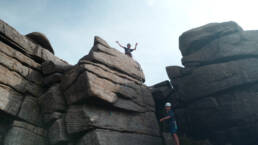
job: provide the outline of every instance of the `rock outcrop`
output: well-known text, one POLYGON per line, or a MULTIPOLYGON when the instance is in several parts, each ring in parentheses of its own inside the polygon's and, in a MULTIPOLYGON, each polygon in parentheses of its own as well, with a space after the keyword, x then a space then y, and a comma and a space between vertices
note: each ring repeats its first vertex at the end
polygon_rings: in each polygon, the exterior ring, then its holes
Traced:
POLYGON ((25 36, 21 35, 14 29, 4 22, 0 20, 0 130, 0 145, 105 145, 161 145, 163 144, 158 123, 155 114, 155 106, 151 92, 149 88, 143 84, 145 80, 143 72, 139 64, 131 58, 123 54, 111 47, 103 40, 99 37, 95 37, 94 45, 89 54, 84 57, 75 65, 71 65, 53 55, 54 51, 46 36, 40 33, 31 33, 25 36))
POLYGON ((20 145, 24 144, 29 145, 47 145, 47 132, 42 121, 40 108, 38 101, 41 95, 45 92, 44 81, 44 77, 41 71, 41 64, 46 61, 51 61, 54 63, 68 65, 66 62, 56 57, 51 53, 40 45, 34 43, 21 34, 4 22, 0 20, 0 95, 0 141, 0 145, 20 145))
POLYGON ((197 138, 209 138, 216 145, 224 145, 228 143, 235 145, 256 145, 258 142, 257 138, 258 128, 257 119, 258 121, 257 111, 258 97, 257 93, 258 71, 258 31, 243 31, 242 28, 233 22, 227 22, 223 23, 214 23, 190 30, 184 33, 180 37, 180 49, 183 55, 182 62, 185 67, 171 66, 167 67, 167 71, 170 79, 179 97, 180 103, 179 107, 176 112, 178 121, 181 122, 181 131, 197 138))
POLYGON ((45 35, 39 32, 34 32, 30 33, 26 35, 25 36, 29 39, 36 44, 37 44, 44 48, 48 50, 52 53, 54 54, 54 50, 51 45, 49 41, 45 35))

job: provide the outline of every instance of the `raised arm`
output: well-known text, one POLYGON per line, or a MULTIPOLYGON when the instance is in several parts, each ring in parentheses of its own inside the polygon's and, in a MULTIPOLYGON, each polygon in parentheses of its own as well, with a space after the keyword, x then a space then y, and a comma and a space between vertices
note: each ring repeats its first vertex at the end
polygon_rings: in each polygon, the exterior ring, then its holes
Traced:
POLYGON ((138 43, 136 43, 135 46, 134 50, 136 50, 138 43))
POLYGON ((120 44, 119 41, 116 41, 116 42, 120 47, 125 48, 125 47, 120 44))
POLYGON ((171 118, 171 116, 167 116, 162 118, 161 117, 160 122, 162 122, 171 118))

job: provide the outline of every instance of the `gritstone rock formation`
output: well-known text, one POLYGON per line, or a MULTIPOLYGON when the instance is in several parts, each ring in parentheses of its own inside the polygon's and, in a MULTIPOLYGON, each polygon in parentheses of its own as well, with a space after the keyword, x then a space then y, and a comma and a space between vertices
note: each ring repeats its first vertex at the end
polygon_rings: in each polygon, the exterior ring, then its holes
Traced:
POLYGON ((155 114, 155 108, 154 103, 150 89, 143 84, 145 80, 143 72, 139 64, 131 58, 110 47, 105 41, 98 37, 95 37, 94 45, 89 54, 84 57, 75 65, 71 65, 53 55, 54 52, 47 38, 42 33, 31 33, 25 36, 21 35, 14 29, 4 22, 0 20, 0 119, 0 145, 109 145, 161 145, 163 144, 155 114))
POLYGON ((183 56, 182 61, 184 67, 172 66, 167 67, 167 71, 170 79, 179 97, 181 107, 176 110, 177 118, 181 125, 181 131, 197 138, 208 138, 213 141, 215 145, 224 145, 228 143, 234 145, 257 145, 258 123, 257 107, 258 105, 258 53, 258 31, 243 31, 242 28, 233 22, 226 22, 224 23, 214 23, 190 30, 182 34, 179 39, 180 47, 183 56))
POLYGON ((30 33, 26 35, 25 36, 33 42, 48 50, 52 53, 54 54, 54 51, 49 41, 45 35, 39 32, 34 32, 30 33))

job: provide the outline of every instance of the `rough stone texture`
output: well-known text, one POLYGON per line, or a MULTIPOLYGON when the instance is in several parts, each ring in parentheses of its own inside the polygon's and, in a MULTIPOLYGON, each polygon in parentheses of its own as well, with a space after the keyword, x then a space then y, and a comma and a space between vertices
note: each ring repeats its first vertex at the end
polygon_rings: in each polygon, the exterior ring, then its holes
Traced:
POLYGON ((63 119, 60 119, 56 120, 48 130, 48 136, 49 140, 52 145, 61 144, 66 144, 68 142, 68 138, 65 127, 64 122, 64 120, 63 119))
POLYGON ((87 57, 86 60, 96 61, 105 65, 109 67, 117 70, 122 72, 123 73, 127 74, 132 77, 140 81, 145 81, 145 78, 141 68, 139 64, 135 61, 129 57, 120 54, 122 53, 113 48, 107 46, 109 45, 105 42, 105 41, 98 37, 95 37, 95 41, 94 44, 95 44, 87 57))
POLYGON ((116 107, 128 110, 138 111, 143 112, 151 109, 154 105, 151 94, 147 87, 141 84, 138 84, 127 78, 124 75, 110 69, 100 64, 96 64, 89 62, 85 62, 78 67, 82 68, 74 68, 78 71, 71 71, 75 73, 75 74, 68 73, 69 75, 78 77, 75 82, 68 79, 64 79, 61 85, 65 88, 67 88, 63 86, 69 86, 66 81, 74 83, 68 88, 63 90, 68 104, 76 103, 84 99, 84 100, 88 98, 96 97, 109 103, 116 107), (80 71, 85 70, 82 73, 78 74, 79 69, 80 71))
POLYGON ((162 141, 159 131, 159 127, 155 116, 153 99, 150 89, 143 84, 145 78, 140 66, 136 61, 115 49, 110 47, 104 40, 99 37, 95 37, 94 45, 90 53, 81 59, 77 64, 73 66, 53 55, 53 49, 47 38, 40 33, 31 33, 25 36, 20 34, 13 28, 4 22, 0 20, 0 145, 69 145, 84 144, 92 144, 96 143, 100 145, 106 144, 111 145, 122 144, 127 145, 131 144, 140 145, 161 145, 162 141))
MULTIPOLYGON (((89 55, 87 55, 81 59, 73 68, 65 73, 62 79, 60 87, 66 99, 66 101, 69 107, 65 115, 65 124, 68 135, 73 138, 78 138, 84 136, 77 144, 147 144, 158 144, 162 143, 156 118, 154 112, 154 104, 150 89, 143 84, 144 76, 140 68, 139 64, 132 59, 112 48, 103 40, 99 37, 95 37, 94 45, 89 55), (100 128, 105 130, 92 131, 100 128), (134 140, 133 142, 129 140, 134 140)), ((76 143, 76 141, 72 141, 71 143, 76 143)))
POLYGON ((43 92, 42 88, 38 85, 34 84, 34 83, 29 81, 25 79, 20 75, 17 73, 13 71, 11 71, 7 68, 0 65, 0 83, 3 84, 7 85, 12 87, 19 92, 24 93, 28 91, 28 92, 37 97, 38 96, 43 92))
POLYGON ((40 107, 38 103, 37 98, 32 97, 30 96, 26 96, 24 100, 18 115, 19 118, 26 120, 26 121, 38 126, 41 126, 42 124, 41 120, 40 107))
POLYGON ((242 28, 236 24, 237 23, 229 21, 231 22, 217 23, 211 23, 204 26, 193 29, 190 30, 182 34, 179 39, 179 47, 181 52, 183 56, 189 55, 189 54, 193 53, 204 46, 208 43, 222 36, 228 35, 234 33, 243 31, 242 28))
POLYGON ((4 141, 4 145, 41 145, 45 145, 46 141, 45 134, 43 130, 41 129, 28 124, 16 121, 13 124, 12 128, 9 130, 6 136, 4 141))
POLYGON ((89 130, 93 128, 102 128, 121 131, 122 132, 130 132, 137 133, 146 134, 154 136, 159 136, 159 128, 154 113, 150 112, 142 113, 136 113, 124 112, 112 109, 101 108, 87 105, 83 105, 85 106, 71 106, 68 111, 66 115, 65 119, 67 130, 69 134, 79 133, 80 132, 89 130))
POLYGON ((198 63, 199 65, 203 65, 207 64, 220 62, 235 59, 240 59, 248 57, 254 57, 258 55, 258 31, 243 31, 245 32, 240 32, 218 38, 200 49, 196 52, 190 55, 186 56, 183 57, 182 62, 183 64, 187 66, 190 64, 194 63, 198 63))
POLYGON ((54 84, 56 85, 51 86, 51 88, 50 88, 39 98, 39 102, 41 106, 41 112, 44 113, 62 112, 64 112, 66 109, 66 104, 62 94, 59 88, 59 84, 54 84))
POLYGON ((45 62, 41 65, 42 71, 44 75, 49 75, 53 73, 63 73, 67 71, 72 68, 72 65, 65 63, 56 63, 52 61, 47 61, 45 62))
POLYGON ((66 64, 66 62, 55 56, 52 53, 38 45, 29 40, 24 36, 20 34, 13 28, 1 20, 0 21, 0 37, 3 41, 7 43, 16 49, 29 56, 39 62, 49 61, 53 61, 56 64, 66 64))
POLYGON ((63 76, 63 74, 59 73, 56 73, 52 74, 48 76, 45 77, 43 83, 44 81, 44 85, 46 86, 50 86, 56 83, 60 83, 63 76))
POLYGON ((4 85, 1 85, 0 83, 0 110, 12 115, 16 116, 22 103, 23 97, 23 95, 17 92, 11 88, 4 85))
POLYGON ((34 32, 24 35, 33 42, 39 45, 44 48, 45 48, 50 51, 50 52, 54 54, 54 51, 49 41, 45 35, 39 32, 34 32))
POLYGON ((254 58, 249 58, 247 59, 243 59, 222 63, 207 65, 194 69, 187 74, 181 77, 175 78, 172 82, 174 86, 178 89, 179 94, 184 101, 189 101, 197 99, 201 97, 213 94, 228 89, 249 83, 253 83, 258 81, 258 59, 254 58))
POLYGON ((47 113, 43 114, 43 122, 48 126, 49 126, 58 119, 59 119, 63 118, 64 114, 59 112, 54 112, 52 113, 47 113))
POLYGON ((123 144, 124 145, 162 145, 162 143, 161 138, 137 134, 124 133, 106 130, 102 130, 98 129, 88 133, 81 139, 77 145, 119 145, 123 144))
POLYGON ((180 38, 180 49, 183 55, 182 61, 185 67, 171 66, 166 68, 170 79, 176 92, 179 96, 178 100, 179 104, 176 113, 180 131, 195 138, 202 138, 211 140, 214 145, 224 145, 228 144, 237 145, 241 145, 245 144, 252 145, 256 145, 257 141, 258 120, 257 109, 258 99, 257 94, 258 80, 257 73, 258 75, 257 47, 258 41, 257 37, 258 31, 243 31, 236 23, 230 22, 220 23, 210 24, 185 32, 180 38))

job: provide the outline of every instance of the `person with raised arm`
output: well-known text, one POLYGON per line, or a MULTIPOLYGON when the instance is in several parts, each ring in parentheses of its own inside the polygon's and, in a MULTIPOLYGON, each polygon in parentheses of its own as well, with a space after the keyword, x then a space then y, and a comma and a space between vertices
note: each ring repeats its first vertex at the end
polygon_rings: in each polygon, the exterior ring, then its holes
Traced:
POLYGON ((130 57, 132 57, 132 53, 131 52, 135 50, 136 50, 138 43, 135 44, 135 48, 133 49, 131 49, 131 44, 129 43, 128 42, 127 47, 123 46, 118 42, 120 41, 116 41, 117 44, 122 48, 124 48, 125 52, 126 55, 130 57))

